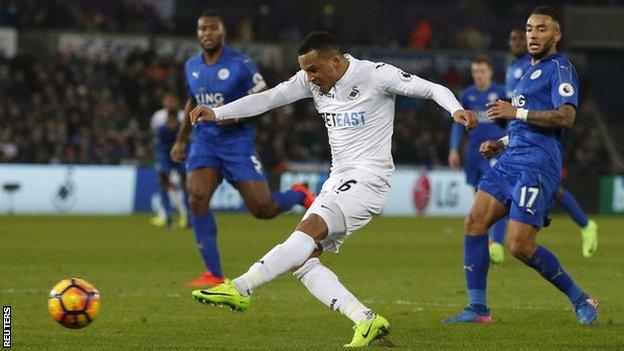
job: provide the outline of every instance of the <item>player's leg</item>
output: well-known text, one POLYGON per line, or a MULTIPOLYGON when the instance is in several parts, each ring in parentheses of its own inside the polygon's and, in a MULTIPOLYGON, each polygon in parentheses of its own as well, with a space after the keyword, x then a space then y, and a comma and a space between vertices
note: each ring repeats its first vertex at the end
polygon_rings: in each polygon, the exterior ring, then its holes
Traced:
POLYGON ((465 221, 464 256, 464 268, 469 304, 462 313, 444 320, 445 323, 467 323, 471 322, 484 323, 492 322, 487 306, 486 295, 487 274, 489 267, 488 237, 486 233, 490 226, 498 220, 506 215, 508 208, 497 198, 485 191, 480 189, 477 193, 472 207, 465 221))
POLYGON ((180 176, 180 188, 182 195, 182 203, 179 210, 180 218, 179 223, 181 227, 186 227, 192 223, 190 204, 189 196, 186 184, 187 184, 187 177, 185 168, 182 164, 178 172, 180 176), (181 225, 185 223, 187 225, 181 225))
MULTIPOLYGON (((352 341, 348 346, 365 346, 374 340, 385 336, 389 330, 389 324, 383 317, 376 315, 352 295, 340 282, 333 272, 319 262, 318 257, 322 253, 322 248, 329 247, 335 250, 347 235, 347 221, 341 209, 335 202, 324 201, 321 196, 304 217, 293 234, 286 241, 272 249, 256 263, 250 267, 248 271, 236 279, 209 290, 196 290, 192 295, 201 302, 227 305, 236 310, 245 310, 249 304, 249 297, 255 288, 290 270, 294 270, 294 275, 300 279, 312 294, 327 306, 344 314, 356 323, 356 332, 352 341)), ((368 222, 374 214, 381 210, 382 205, 376 206, 376 199, 371 199, 375 210, 366 209, 352 227, 357 228, 368 222)), ((387 193, 386 188, 382 193, 384 200, 387 193)), ((351 187, 342 187, 343 191, 348 191, 351 187)), ((365 189, 365 185, 359 185, 365 189)))
POLYGON ((598 229, 597 225, 593 220, 589 219, 574 196, 567 190, 560 186, 557 190, 557 201, 568 214, 577 224, 581 228, 582 240, 582 251, 584 257, 591 257, 596 251, 598 243, 598 229))
POLYGON ((563 268, 554 254, 545 247, 537 245, 536 240, 536 236, 539 229, 533 225, 524 223, 514 220, 510 220, 509 223, 508 239, 510 251, 512 255, 527 265, 535 270, 544 278, 565 294, 573 305, 579 321, 583 324, 591 324, 597 319, 597 300, 591 298, 577 285, 563 268))
POLYGON ((246 181, 237 181, 236 186, 250 211, 256 218, 263 219, 275 218, 279 214, 291 210, 294 205, 299 204, 304 206, 308 197, 315 197, 307 189, 295 190, 292 189, 284 192, 275 192, 271 194, 266 180, 246 180, 246 181))
MULTIPOLYGON (((489 238, 488 248, 491 262, 498 264, 502 263, 504 260, 504 239, 506 223, 506 219, 502 218, 490 227, 487 233, 489 238)), ((478 190, 478 185, 482 178, 490 169, 490 160, 484 159, 479 154, 478 158, 472 157, 467 157, 464 169, 465 169, 466 179, 467 183, 473 187, 476 193, 478 190)))
POLYGON ((173 225, 172 216, 173 208, 172 210, 171 201, 169 195, 169 189, 171 188, 171 184, 169 180, 169 175, 166 173, 161 173, 159 178, 160 182, 160 194, 162 202, 163 207, 165 211, 166 221, 168 227, 171 227, 173 225))
POLYGON ((192 216, 192 225, 195 235, 197 245, 207 271, 198 278, 186 284, 190 286, 196 287, 221 283, 223 279, 217 242, 217 230, 214 216, 210 209, 210 199, 222 180, 220 173, 217 169, 210 167, 202 167, 189 172, 187 178, 187 186, 189 193, 192 216))

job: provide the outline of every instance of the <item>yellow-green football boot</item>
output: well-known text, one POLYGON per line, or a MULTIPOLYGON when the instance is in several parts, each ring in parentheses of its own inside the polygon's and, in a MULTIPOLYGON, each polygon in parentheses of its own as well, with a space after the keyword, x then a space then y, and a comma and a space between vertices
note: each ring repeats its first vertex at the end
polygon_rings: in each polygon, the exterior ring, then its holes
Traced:
POLYGON ((391 344, 386 338, 390 331, 390 326, 388 321, 384 317, 377 315, 373 319, 361 322, 357 324, 353 327, 354 331, 354 335, 352 340, 349 344, 345 344, 344 347, 352 348, 353 347, 364 347, 370 345, 372 341, 378 340, 383 343, 391 344))
POLYGON ((597 248, 598 244, 598 228, 597 224, 593 220, 589 220, 587 226, 581 228, 582 242, 582 252, 584 257, 588 258, 592 256, 595 252, 597 248))
POLYGON ((234 286, 230 280, 226 279, 223 283, 212 288, 208 289, 194 290, 191 295, 198 301, 207 305, 222 306, 226 306, 234 311, 243 312, 250 306, 250 297, 242 295, 234 286))

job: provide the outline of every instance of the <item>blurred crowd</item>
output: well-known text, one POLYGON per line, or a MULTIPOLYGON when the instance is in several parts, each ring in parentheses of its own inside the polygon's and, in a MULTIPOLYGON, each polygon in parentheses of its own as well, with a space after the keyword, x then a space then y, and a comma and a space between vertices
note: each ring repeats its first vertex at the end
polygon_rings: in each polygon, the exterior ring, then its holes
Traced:
POLYGON ((349 0, 316 0, 302 1, 278 0, 205 2, 200 0, 118 0, 98 1, 94 0, 0 0, 0 26, 10 26, 25 30, 56 28, 82 31, 189 35, 194 33, 197 15, 208 6, 222 14, 229 29, 230 39, 243 42, 252 41, 298 40, 313 30, 325 30, 334 33, 341 42, 363 45, 380 45, 386 47, 410 47, 415 50, 430 48, 468 48, 473 49, 504 48, 508 29, 521 25, 532 5, 520 2, 509 5, 504 2, 482 2, 474 0, 413 1, 349 0))
MULTIPOLYGON (((153 161, 153 142, 149 124, 152 114, 160 108, 163 95, 169 91, 177 92, 182 102, 186 99, 182 66, 171 58, 156 57, 152 52, 135 51, 123 63, 102 57, 96 60, 89 60, 71 55, 59 55, 54 59, 40 59, 24 56, 0 60, 0 162, 27 163, 125 164, 150 165, 153 161)), ((267 113, 256 120, 258 149, 266 169, 278 172, 288 169, 291 162, 328 162, 330 156, 325 127, 310 101, 305 100, 267 113)), ((448 152, 450 120, 434 102, 398 99, 392 151, 396 163, 433 167, 446 165, 448 152)), ((609 163, 598 131, 592 122, 590 108, 580 110, 579 125, 569 134, 566 145, 566 165, 574 174, 596 174, 605 170, 609 163)), ((463 74, 453 71, 443 75, 439 80, 456 90, 468 83, 467 72, 463 74)), ((292 72, 283 72, 274 68, 260 66, 270 87, 289 77, 292 72)))

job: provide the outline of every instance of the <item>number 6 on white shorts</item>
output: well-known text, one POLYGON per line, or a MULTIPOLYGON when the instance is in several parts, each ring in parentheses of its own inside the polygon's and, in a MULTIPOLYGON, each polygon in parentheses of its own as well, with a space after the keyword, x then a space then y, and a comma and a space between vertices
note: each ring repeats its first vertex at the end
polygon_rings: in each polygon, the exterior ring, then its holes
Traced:
POLYGON ((537 187, 530 187, 524 186, 520 189, 521 191, 519 205, 521 207, 526 207, 531 208, 536 200, 539 193, 539 188, 537 187), (529 195, 530 193, 528 201, 526 201, 526 196, 528 191, 529 195))

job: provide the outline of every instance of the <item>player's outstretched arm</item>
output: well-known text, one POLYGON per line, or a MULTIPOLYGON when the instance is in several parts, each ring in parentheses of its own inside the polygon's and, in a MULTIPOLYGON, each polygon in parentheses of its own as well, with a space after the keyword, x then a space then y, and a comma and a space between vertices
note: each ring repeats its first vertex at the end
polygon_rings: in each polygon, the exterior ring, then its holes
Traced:
POLYGON ((231 119, 256 116, 275 108, 286 105, 301 99, 311 97, 312 95, 305 77, 305 72, 300 71, 289 80, 281 83, 275 87, 256 94, 248 95, 225 105, 212 109, 206 106, 199 105, 190 112, 190 118, 192 125, 202 120, 209 121, 221 121, 231 119))
POLYGON ((375 67, 374 76, 378 85, 384 90, 393 94, 426 99, 431 99, 450 113, 455 121, 463 126, 468 130, 475 128, 478 122, 475 114, 471 111, 464 110, 450 89, 443 86, 421 78, 403 71, 391 65, 385 64, 380 64, 375 67))
POLYGON ((491 119, 502 119, 511 120, 518 119, 539 127, 548 128, 572 128, 575 122, 576 108, 572 105, 567 103, 554 110, 548 110, 540 111, 523 109, 514 107, 508 102, 502 100, 498 100, 487 104, 488 109, 486 113, 487 117, 491 119))

